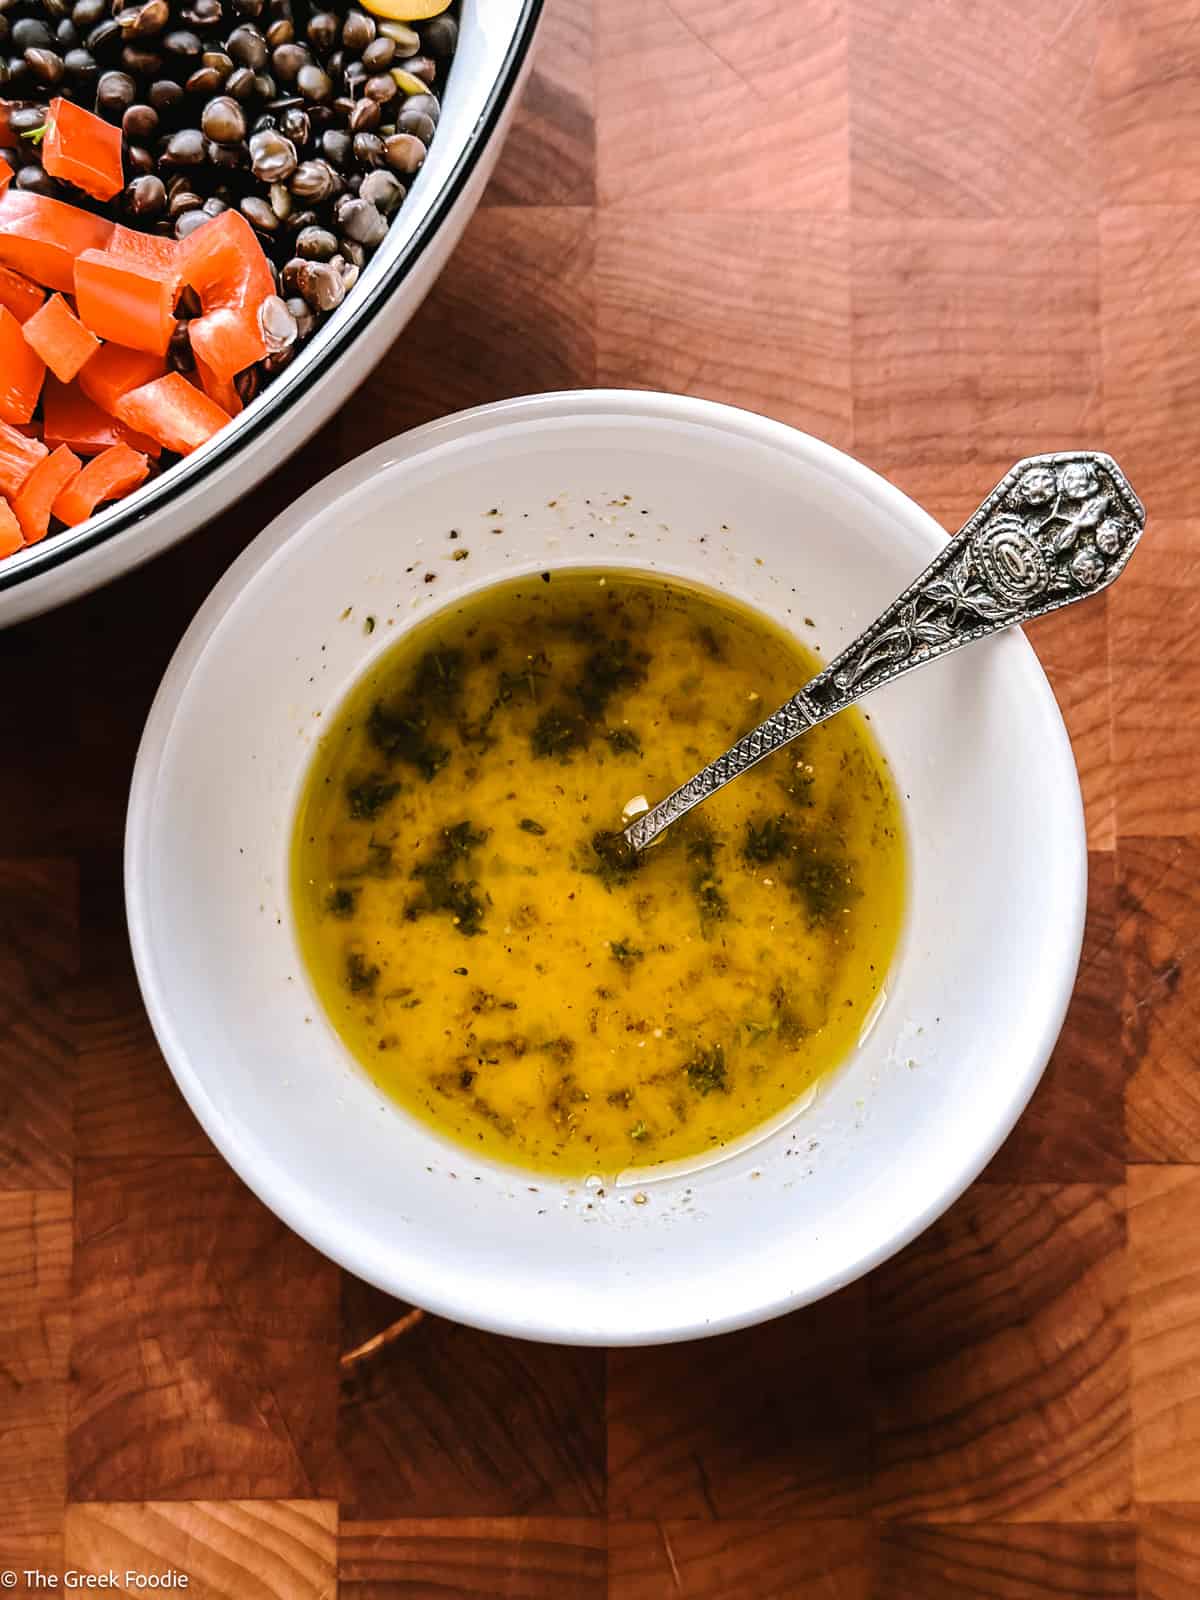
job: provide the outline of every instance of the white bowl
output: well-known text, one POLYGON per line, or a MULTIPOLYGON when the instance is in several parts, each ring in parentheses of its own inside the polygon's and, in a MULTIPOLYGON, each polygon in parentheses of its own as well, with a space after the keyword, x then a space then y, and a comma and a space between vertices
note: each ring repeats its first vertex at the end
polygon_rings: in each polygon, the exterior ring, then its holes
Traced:
POLYGON ((211 442, 134 493, 81 524, 0 561, 0 628, 35 616, 94 589, 167 549, 254 487, 329 418, 387 352, 425 296, 458 241, 494 167, 532 61, 532 48, 544 0, 464 0, 458 45, 446 87, 438 129, 427 158, 384 241, 339 311, 327 319, 291 366, 211 442))
POLYGON ((740 1327, 816 1300, 881 1262, 931 1222, 981 1170, 1023 1110, 1056 1040, 1076 972, 1084 917, 1086 860, 1081 802, 1070 746, 1051 691, 1025 638, 1011 631, 878 692, 868 709, 905 798, 912 883, 905 934, 875 1027, 807 1110, 766 1139, 698 1172, 607 1189, 522 1175, 444 1142, 380 1095, 328 1025, 299 957, 288 892, 288 850, 295 805, 316 739, 345 692, 402 631, 452 599, 507 576, 572 564, 648 568, 725 589, 833 654, 927 563, 945 534, 898 490, 833 448, 753 414, 695 400, 637 392, 554 394, 481 408, 416 430, 356 460, 313 489, 250 546, 206 601, 171 663, 149 718, 132 783, 125 882, 133 949, 146 1004, 163 1052, 201 1124, 240 1175, 290 1226, 351 1271, 398 1296, 469 1324, 528 1338, 603 1345, 678 1340, 740 1327))

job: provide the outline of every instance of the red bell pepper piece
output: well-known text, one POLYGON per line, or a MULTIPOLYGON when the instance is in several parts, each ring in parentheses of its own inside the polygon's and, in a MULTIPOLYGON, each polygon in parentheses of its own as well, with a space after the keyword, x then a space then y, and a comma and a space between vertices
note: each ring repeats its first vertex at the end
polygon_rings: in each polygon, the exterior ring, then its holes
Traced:
POLYGON ((16 494, 32 470, 47 453, 46 447, 39 439, 26 435, 19 429, 0 421, 0 493, 10 498, 16 494))
POLYGON ((162 451, 157 441, 135 431, 102 409, 80 388, 78 380, 64 385, 48 373, 42 396, 43 440, 51 450, 64 443, 81 456, 93 456, 118 443, 123 443, 144 454, 157 458, 162 451))
POLYGON ((50 197, 12 188, 0 196, 0 263, 52 289, 68 293, 73 292, 75 259, 86 249, 103 249, 111 236, 112 224, 99 216, 50 197))
POLYGON ((257 311, 247 308, 219 308, 191 321, 189 331, 193 354, 218 378, 228 381, 263 358, 268 350, 257 322, 257 311))
POLYGON ((45 298, 44 291, 28 279, 6 267, 0 266, 0 305, 7 307, 19 322, 23 323, 39 309, 45 298))
POLYGON ((124 183, 120 129, 73 102, 62 98, 51 99, 41 150, 43 167, 49 175, 71 183, 98 200, 109 200, 119 193, 124 183))
POLYGON ((265 255, 251 226, 239 211, 228 209, 190 232, 178 245, 183 281, 196 290, 204 308, 240 304, 256 297, 258 301, 275 292, 273 276, 265 255))
POLYGON ((52 504, 80 473, 81 462, 68 447, 61 446, 41 460, 29 475, 12 502, 12 508, 20 525, 26 545, 38 542, 48 533, 52 504))
POLYGON ((25 423, 31 420, 40 395, 45 375, 45 363, 24 339, 22 326, 6 307, 0 307, 0 420, 12 423, 25 423))
POLYGON ((189 233, 179 246, 182 281, 196 290, 204 312, 188 325, 193 353, 220 380, 225 382, 269 353, 260 325, 258 314, 264 300, 275 294, 274 278, 266 257, 248 221, 231 208, 189 233))
POLYGON ((145 456, 123 444, 117 444, 94 458, 64 489, 53 502, 53 514, 70 527, 88 518, 101 501, 121 498, 142 483, 148 475, 149 464, 145 456))
POLYGON ((163 275, 171 277, 178 283, 181 266, 179 257, 180 247, 178 241, 157 235, 141 233, 115 223, 105 248, 114 254, 133 257, 161 271, 163 275))
POLYGON ((233 381, 221 379, 197 356, 195 360, 196 372, 204 393, 232 417, 237 415, 243 410, 243 402, 233 381))
POLYGON ((6 161, 0 161, 0 196, 9 188, 13 175, 13 171, 6 161))
POLYGON ((128 392, 165 375, 167 368, 162 357, 131 349, 110 342, 103 345, 78 374, 78 382, 84 393, 106 412, 115 414, 117 402, 128 392))
POLYGON ((61 382, 69 382, 86 362, 100 347, 100 342, 80 322, 61 295, 54 294, 23 324, 23 337, 61 382))
POLYGON ((0 497, 0 558, 12 554, 23 546, 23 538, 19 523, 6 498, 0 497))
POLYGON ((129 392, 117 402, 116 415, 129 426, 150 435, 168 449, 184 455, 201 446, 230 420, 229 414, 178 372, 169 372, 164 376, 129 392))
POLYGON ((137 258, 106 251, 88 249, 76 259, 74 271, 75 297, 80 320, 97 338, 158 355, 166 352, 176 325, 172 312, 176 288, 170 276, 165 276, 160 268, 137 258))

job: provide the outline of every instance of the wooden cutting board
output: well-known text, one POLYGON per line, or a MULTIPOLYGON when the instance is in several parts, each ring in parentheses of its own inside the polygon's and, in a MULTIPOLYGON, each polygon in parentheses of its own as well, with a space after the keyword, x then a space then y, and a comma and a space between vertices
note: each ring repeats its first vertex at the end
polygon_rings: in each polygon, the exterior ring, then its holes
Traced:
POLYGON ((488 197, 426 306, 351 405, 282 475, 188 544, 105 592, 0 638, 0 1568, 185 1573, 202 1600, 504 1596, 540 1600, 791 1600, 1195 1600, 1200 1588, 1200 781, 1200 13, 1190 0, 549 0, 544 46, 525 106, 488 197), (1106 598, 1036 628, 1034 638, 1068 719, 1083 780, 1091 848, 1090 921, 1078 993, 1036 1101, 983 1178, 939 1224, 867 1281, 785 1321, 702 1345, 620 1354, 535 1348, 425 1318, 343 1275, 288 1233, 217 1159, 177 1094, 139 1006, 123 925, 119 851, 126 791, 141 723, 169 654, 202 597, 238 550, 300 489, 378 439, 454 408, 531 390, 598 384, 680 389, 764 410, 849 449, 956 524, 1021 454, 1081 444, 1111 448, 1148 504, 1152 526, 1128 574, 1106 598))

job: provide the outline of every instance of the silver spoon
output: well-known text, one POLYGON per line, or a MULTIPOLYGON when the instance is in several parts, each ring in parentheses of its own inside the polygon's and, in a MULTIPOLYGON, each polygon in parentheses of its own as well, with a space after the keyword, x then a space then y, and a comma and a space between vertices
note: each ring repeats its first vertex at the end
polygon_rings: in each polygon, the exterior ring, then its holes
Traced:
POLYGON ((1120 575, 1145 527, 1144 509, 1115 461, 1104 453, 1082 451, 1029 457, 1017 463, 921 575, 824 670, 768 718, 666 798, 634 818, 617 838, 639 853, 682 816, 757 763, 879 687, 962 646, 1099 593, 1120 575))

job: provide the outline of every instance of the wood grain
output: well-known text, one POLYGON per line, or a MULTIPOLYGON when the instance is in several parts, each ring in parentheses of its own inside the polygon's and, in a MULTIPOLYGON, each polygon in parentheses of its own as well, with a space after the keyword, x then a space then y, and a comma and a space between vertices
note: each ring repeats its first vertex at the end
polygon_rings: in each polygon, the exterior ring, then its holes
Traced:
POLYGON ((1200 1504, 1187 1503, 1175 1505, 1153 1505, 1143 1508, 1138 1522, 1137 1543, 1138 1575, 1138 1600, 1192 1600, 1200 1591, 1200 1504))
POLYGON ((610 1352, 608 1376, 608 1472, 610 1512, 624 1517, 695 1518, 832 1517, 865 1510, 870 1472, 865 1293, 860 1284, 817 1305, 758 1328, 691 1345, 610 1352))
POLYGON ((949 502, 965 517, 1017 459, 1028 454, 1098 442, 1101 434, 1100 400, 1099 281, 1094 218, 1038 214, 1010 220, 853 217, 851 271, 855 453, 940 513, 949 502))
POLYGON ((949 13, 940 0, 852 0, 851 100, 852 210, 858 215, 1028 218, 1096 213, 1101 197, 1093 135, 1092 95, 1095 69, 1097 0, 1055 6, 1004 0, 960 0, 949 13))
POLYGON ((1194 734, 1200 711, 1200 664, 1193 645, 1200 622, 1200 522, 1157 521, 1121 581, 1109 594, 1114 656, 1122 665, 1113 682, 1113 729, 1119 831, 1126 836, 1166 835, 1176 837, 1200 832, 1200 748, 1194 734))
POLYGON ((1136 1494, 1140 1501, 1200 1500, 1200 1367, 1195 1356, 1200 1343, 1200 1267, 1194 1246, 1200 1234, 1200 1166, 1131 1166, 1129 1174, 1129 1217, 1132 1290, 1131 1335, 1131 1402, 1136 1426, 1134 1454, 1136 1494))
POLYGON ((1200 37, 1196 32, 1193 0, 1105 0, 1100 9, 1097 75, 1105 195, 1113 204, 1195 203, 1200 200, 1200 37))
POLYGON ((594 204, 596 155, 594 101, 593 21, 591 0, 556 0, 544 11, 539 44, 529 82, 494 175, 484 197, 483 205, 577 206, 594 204))
POLYGON ((913 1245, 875 1272, 869 1281, 870 1343, 875 1433, 875 1514, 888 1519, 941 1522, 1107 1521, 1127 1516, 1132 1500, 1129 1392, 1128 1285, 1122 1192, 1093 1185, 979 1184, 913 1245))
POLYGON ((844 1520, 784 1521, 725 1519, 719 1521, 614 1521, 610 1530, 608 1600, 793 1600, 871 1600, 871 1532, 865 1522, 844 1520))
POLYGON ((881 1529, 876 1584, 871 1600, 1027 1600, 1142 1600, 1137 1581, 1134 1527, 1127 1523, 1100 1523, 1084 1526, 1033 1523, 944 1527, 892 1524, 881 1529))
POLYGON ((336 1600, 337 1509, 333 1501, 223 1500, 73 1505, 66 1517, 65 1556, 67 1565, 86 1573, 116 1573, 120 1580, 114 1593, 145 1594, 148 1590, 124 1579, 127 1572, 142 1575, 186 1574, 186 1593, 196 1600, 336 1600))
POLYGON ((713 271, 712 218, 702 214, 653 219, 649 214, 620 210, 602 213, 597 224, 596 289, 597 382, 608 387, 663 388, 762 409, 844 446, 850 444, 848 233, 844 218, 745 214, 738 221, 738 237, 747 257, 738 270, 736 294, 726 274, 713 271))
POLYGON ((69 1024, 71 986, 77 977, 79 955, 78 872, 73 860, 0 859, 0 1189, 54 1189, 70 1187, 74 1143, 73 1104, 75 1089, 74 1041, 69 1024))
POLYGON ((70 1488, 72 1500, 318 1497, 336 1495, 335 1452, 337 1272, 261 1205, 217 1157, 80 1161, 76 1189, 70 1488))
POLYGON ((487 399, 591 385, 595 380, 592 276, 594 221, 591 209, 580 207, 490 206, 475 213, 454 256, 421 311, 341 416, 342 450, 346 458, 409 427, 487 399), (497 273, 503 277, 504 292, 497 292, 497 273))
POLYGON ((1200 1088, 1194 1067, 1200 1048, 1200 1014, 1192 958, 1200 939, 1200 910, 1194 888, 1200 875, 1200 845, 1195 840, 1123 839, 1121 851, 1120 936, 1123 973, 1123 1043, 1129 1077, 1124 1103, 1128 1157, 1136 1161, 1200 1161, 1200 1088))
POLYGON ((19 854, 30 858, 70 853, 95 837, 79 775, 74 739, 79 688, 72 675, 71 649, 51 648, 35 624, 0 631, 0 680, 10 686, 37 684, 38 693, 8 692, 0 696, 0 746, 15 757, 5 764, 4 822, 8 839, 20 841, 19 854))
POLYGON ((1200 318, 1200 212, 1194 206, 1114 206, 1103 211, 1100 222, 1104 439, 1136 487, 1140 485, 1152 517, 1194 517, 1197 473, 1189 440, 1180 440, 1179 422, 1200 408, 1200 351, 1194 339, 1179 336, 1181 329, 1193 329, 1200 318))
POLYGON ((53 1569, 58 1565, 66 1490, 67 1383, 69 1356, 72 1222, 70 1192, 9 1192, 0 1193, 0 1507, 0 1565, 37 1562, 53 1569))
POLYGON ((186 1104, 160 1052, 140 998, 125 923, 121 857, 114 851, 90 853, 82 859, 80 891, 80 977, 75 1000, 75 1030, 77 1065, 75 1133, 79 1155, 91 1157, 211 1154, 213 1148, 186 1104))
POLYGON ((595 8, 598 200, 602 208, 654 208, 701 215, 766 211, 845 211, 849 186, 848 87, 848 34, 846 0, 748 0, 734 8, 713 0, 607 0, 595 8))
POLYGON ((606 1600, 606 1539, 604 1519, 571 1517, 497 1518, 439 1517, 428 1519, 342 1523, 339 1542, 339 1590, 342 1600, 404 1600, 412 1596, 452 1596, 469 1600, 606 1600))
MULTIPOLYGON (((366 1358, 343 1366, 338 1428, 343 1475, 340 1499, 344 1515, 351 1520, 380 1520, 388 1517, 590 1515, 604 1510, 604 1352, 540 1346, 486 1335, 428 1316, 366 1358)), ((356 1350, 370 1337, 394 1325, 408 1308, 346 1274, 342 1275, 342 1350, 356 1350)))

